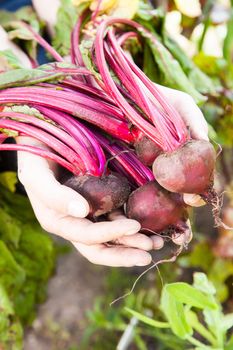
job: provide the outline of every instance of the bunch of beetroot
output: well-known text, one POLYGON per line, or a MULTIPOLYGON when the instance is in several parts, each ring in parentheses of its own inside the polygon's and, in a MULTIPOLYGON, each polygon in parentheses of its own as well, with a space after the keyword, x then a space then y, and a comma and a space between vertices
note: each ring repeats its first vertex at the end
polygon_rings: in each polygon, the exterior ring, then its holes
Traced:
MULTIPOLYGON (((101 18, 92 22, 92 31, 87 36, 83 30, 84 16, 81 15, 73 31, 71 41, 71 64, 54 63, 42 68, 44 72, 43 78, 35 80, 29 79, 16 84, 12 83, 0 91, 0 127, 2 131, 1 141, 13 134, 31 136, 47 145, 47 149, 23 145, 1 144, 0 150, 16 150, 30 152, 54 161, 68 170, 69 174, 64 184, 76 190, 88 200, 91 208, 90 216, 95 220, 117 208, 123 207, 128 217, 138 220, 147 232, 155 233, 186 232, 187 210, 182 198, 182 193, 192 193, 199 194, 208 202, 216 203, 216 195, 213 189, 213 178, 216 156, 213 146, 208 141, 199 141, 191 139, 187 128, 178 112, 174 109, 156 86, 141 70, 135 63, 129 53, 124 50, 125 43, 133 38, 140 40, 157 40, 150 32, 136 22, 124 19, 101 18), (57 79, 48 79, 49 74, 57 79)), ((36 33, 34 38, 49 51, 58 62, 64 60, 36 33)))

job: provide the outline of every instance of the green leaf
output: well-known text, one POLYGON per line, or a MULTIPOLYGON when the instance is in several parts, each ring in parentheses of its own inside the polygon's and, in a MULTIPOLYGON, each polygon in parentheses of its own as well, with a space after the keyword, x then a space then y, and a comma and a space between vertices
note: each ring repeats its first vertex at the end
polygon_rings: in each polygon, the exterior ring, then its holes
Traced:
POLYGON ((209 329, 215 336, 219 345, 223 345, 224 344, 225 332, 221 327, 223 315, 220 309, 215 311, 206 309, 203 312, 205 322, 208 326, 209 329))
POLYGON ((227 24, 227 34, 224 41, 223 51, 224 57, 228 62, 230 64, 232 64, 233 58, 233 8, 231 8, 230 16, 229 20, 227 24))
POLYGON ((16 173, 11 171, 5 171, 7 172, 0 173, 0 184, 4 186, 5 188, 14 193, 16 189, 16 185, 18 181, 16 173))
POLYGON ((17 40, 22 48, 27 51, 30 57, 36 60, 37 52, 37 43, 34 39, 33 35, 25 28, 23 22, 27 22, 34 30, 34 31, 39 32, 40 28, 43 28, 43 23, 39 22, 39 20, 35 12, 31 6, 21 7, 18 11, 13 12, 9 12, 5 11, 0 12, 0 22, 4 29, 8 31, 8 34, 11 39, 17 40))
POLYGON ((228 314, 224 316, 221 322, 221 326, 222 328, 225 332, 229 330, 233 327, 233 313, 229 314, 228 314))
POLYGON ((213 309, 213 310, 218 308, 218 304, 208 295, 205 294, 193 287, 186 283, 182 282, 179 282, 175 283, 166 285, 166 292, 172 296, 176 301, 181 303, 186 304, 192 307, 196 307, 202 309, 207 309, 205 308, 213 309))
POLYGON ((212 265, 211 266, 208 276, 209 278, 213 283, 217 291, 217 299, 221 302, 225 301, 227 298, 229 294, 229 292, 225 282, 230 276, 233 276, 233 262, 229 260, 221 259, 216 259, 212 265))
POLYGON ((233 334, 232 334, 227 344, 228 345, 226 345, 224 350, 232 350, 233 346, 233 334))
POLYGON ((163 85, 183 91, 191 95, 198 104, 203 102, 207 99, 198 92, 194 86, 189 80, 185 74, 179 63, 159 40, 154 34, 152 38, 148 38, 145 33, 141 33, 145 38, 146 41, 150 47, 155 61, 157 65, 160 72, 160 81, 163 85))
MULTIPOLYGON (((4 107, 3 111, 6 112, 13 112, 26 114, 32 116, 34 116, 41 119, 45 119, 44 117, 36 108, 30 107, 27 105, 14 105, 12 106, 8 106, 4 107)), ((1 178, 1 174, 0 176, 1 178)))
POLYGON ((3 241, 0 241, 0 282, 6 289, 8 293, 11 292, 12 294, 16 294, 17 292, 22 286, 25 281, 25 272, 21 267, 16 261, 12 255, 12 254, 3 241))
POLYGON ((194 274, 194 280, 193 287, 197 289, 204 293, 211 295, 215 295, 216 294, 216 290, 214 286, 208 279, 206 275, 206 274, 198 272, 197 272, 195 273, 194 274))
POLYGON ((55 33, 52 44, 55 49, 63 56, 69 55, 70 53, 70 43, 71 33, 74 26, 77 20, 77 10, 72 4, 71 0, 61 0, 61 4, 57 14, 57 22, 55 26, 55 33))
POLYGON ((4 240, 4 242, 5 242, 12 247, 13 245, 16 249, 18 246, 21 235, 21 228, 20 221, 8 214, 4 209, 0 207, 0 238, 4 240))
POLYGON ((153 327, 158 328, 170 328, 169 323, 158 321, 152 319, 142 314, 131 309, 127 307, 126 306, 125 310, 142 322, 153 327))
POLYGON ((165 285, 162 292, 161 303, 161 308, 165 315, 167 319, 174 334, 178 336, 179 338, 184 339, 188 336, 193 334, 193 332, 191 327, 187 321, 184 310, 184 308, 183 304, 175 299, 168 290, 169 285, 165 285))
POLYGON ((32 85, 42 82, 51 81, 58 79, 62 79, 65 73, 53 71, 45 71, 41 69, 30 69, 20 68, 22 69, 9 70, 11 71, 4 72, 0 74, 0 89, 5 89, 11 87, 23 86, 32 85))
POLYGON ((13 305, 12 304, 9 298, 6 290, 2 284, 0 284, 0 305, 1 313, 4 313, 6 315, 13 315, 14 313, 13 305))
POLYGON ((216 92, 216 88, 214 84, 210 78, 196 66, 194 62, 192 61, 175 41, 175 40, 171 38, 165 33, 163 35, 163 40, 165 45, 170 52, 173 56, 180 64, 183 70, 189 79, 200 93, 204 93, 215 94, 216 92))
POLYGON ((215 345, 217 344, 217 340, 213 334, 206 329, 206 327, 200 322, 196 313, 188 309, 186 311, 186 316, 188 321, 194 330, 213 345, 215 345))
POLYGON ((2 50, 4 51, 0 51, 0 66, 1 70, 5 70, 22 68, 22 64, 21 63, 18 59, 16 55, 11 51, 13 50, 2 50))

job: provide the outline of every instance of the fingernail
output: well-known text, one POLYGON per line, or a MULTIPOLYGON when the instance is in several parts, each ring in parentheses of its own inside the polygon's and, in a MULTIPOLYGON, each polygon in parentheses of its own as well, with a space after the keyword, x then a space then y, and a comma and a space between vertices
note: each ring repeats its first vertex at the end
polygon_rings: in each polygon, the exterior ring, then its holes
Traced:
POLYGON ((148 253, 146 254, 145 252, 143 259, 141 256, 141 259, 134 265, 139 266, 145 266, 150 264, 152 260, 152 258, 150 254, 148 253))
POLYGON ((158 250, 163 248, 164 244, 164 240, 160 237, 159 236, 157 237, 152 237, 153 245, 153 249, 158 250))
POLYGON ((88 211, 86 207, 82 205, 81 206, 79 201, 73 201, 69 203, 68 208, 68 215, 75 217, 78 217, 83 218, 87 216, 88 215, 88 211))

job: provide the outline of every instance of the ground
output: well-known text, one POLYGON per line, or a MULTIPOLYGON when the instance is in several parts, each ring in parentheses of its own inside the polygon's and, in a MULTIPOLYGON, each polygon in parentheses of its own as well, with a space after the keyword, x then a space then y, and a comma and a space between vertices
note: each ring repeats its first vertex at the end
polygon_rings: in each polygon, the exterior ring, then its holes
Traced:
POLYGON ((68 350, 71 345, 77 347, 80 342, 85 326, 86 311, 92 307, 95 297, 103 291, 103 275, 106 268, 94 266, 83 258, 75 251, 60 257, 58 261, 56 273, 49 283, 47 300, 39 309, 38 315, 32 326, 26 333, 24 350, 68 350))

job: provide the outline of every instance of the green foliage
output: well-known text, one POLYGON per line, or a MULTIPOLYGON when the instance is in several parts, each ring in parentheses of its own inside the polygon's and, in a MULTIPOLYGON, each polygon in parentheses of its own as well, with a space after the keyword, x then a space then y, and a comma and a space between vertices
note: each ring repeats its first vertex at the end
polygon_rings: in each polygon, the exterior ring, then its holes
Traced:
MULTIPOLYGON (((36 221, 31 207, 27 198, 19 194, 13 193, 6 188, 7 186, 12 190, 15 183, 15 176, 10 176, 4 184, 6 187, 0 186, 0 191, 1 195, 0 200, 0 305, 1 310, 0 321, 0 347, 5 350, 12 349, 18 350, 22 349, 23 326, 30 323, 34 318, 36 305, 44 300, 45 296, 45 289, 48 279, 53 271, 55 259, 55 251, 53 243, 50 237, 44 233, 36 221)), ((7 178, 7 174, 1 174, 1 179, 7 178)))
POLYGON ((61 0, 61 4, 57 15, 57 22, 55 28, 55 34, 52 42, 53 46, 62 56, 68 55, 70 54, 70 50, 71 40, 70 42, 71 34, 72 30, 77 20, 77 9, 72 5, 72 1, 70 0, 61 0))
POLYGON ((233 263, 232 261, 219 258, 215 257, 212 252, 210 246, 207 241, 203 241, 196 244, 193 249, 190 253, 179 258, 178 263, 183 268, 191 268, 200 269, 206 273, 210 281, 212 282, 216 289, 216 296, 219 301, 223 302, 227 300, 229 296, 230 290, 227 282, 230 277, 233 277, 233 263))
MULTIPOLYGON (((161 298, 161 309, 164 315, 164 319, 169 323, 172 332, 179 338, 186 340, 187 344, 194 345, 196 350, 201 349, 213 349, 224 350, 232 340, 227 338, 228 331, 233 328, 233 314, 224 315, 220 305, 215 297, 215 289, 204 273, 194 273, 194 281, 193 286, 183 282, 164 285, 161 298), (198 309, 202 310, 201 314, 198 309), (202 321, 204 318, 204 324, 202 321)), ((164 323, 159 321, 150 320, 150 318, 139 315, 139 321, 143 322, 155 328, 164 328, 164 323)), ((133 310, 127 309, 134 317, 138 316, 133 310)))
POLYGON ((7 50, 0 51, 0 66, 4 68, 4 70, 6 70, 22 68, 22 65, 18 58, 12 51, 12 50, 9 49, 7 50))
POLYGON ((0 173, 0 184, 9 190, 9 191, 14 193, 16 189, 16 185, 18 181, 16 173, 11 171, 5 171, 7 172, 0 173))
POLYGON ((16 43, 23 47, 24 50, 34 59, 36 59, 37 53, 37 43, 34 38, 31 32, 24 26, 23 22, 28 23, 37 33, 42 29, 44 25, 39 20, 33 8, 29 6, 25 6, 14 12, 14 13, 2 10, 0 13, 0 23, 7 31, 10 39, 16 41, 16 43))

